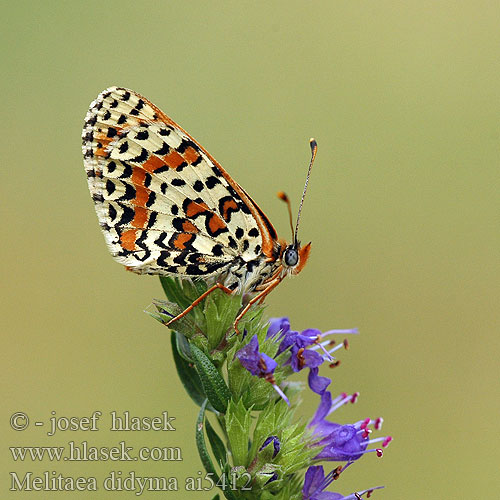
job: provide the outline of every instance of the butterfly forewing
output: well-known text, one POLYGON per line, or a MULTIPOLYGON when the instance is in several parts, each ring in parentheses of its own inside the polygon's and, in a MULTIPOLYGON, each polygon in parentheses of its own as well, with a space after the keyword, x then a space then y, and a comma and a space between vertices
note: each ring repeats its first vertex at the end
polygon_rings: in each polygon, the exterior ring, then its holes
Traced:
POLYGON ((83 134, 83 151, 89 186, 108 246, 115 259, 136 273, 169 274, 181 276, 210 276, 219 274, 230 268, 236 260, 251 261, 263 253, 270 256, 276 237, 274 229, 260 209, 203 148, 181 128, 145 98, 130 90, 114 87, 102 92, 92 104, 86 116, 83 134))

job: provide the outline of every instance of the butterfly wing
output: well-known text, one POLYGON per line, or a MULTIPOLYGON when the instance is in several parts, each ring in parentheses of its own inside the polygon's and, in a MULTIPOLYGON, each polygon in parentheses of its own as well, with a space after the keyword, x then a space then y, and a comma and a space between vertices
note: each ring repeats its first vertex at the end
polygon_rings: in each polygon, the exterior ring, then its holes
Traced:
POLYGON ((195 140, 147 99, 128 89, 112 87, 101 93, 91 105, 86 117, 82 136, 84 161, 90 190, 109 250, 116 260, 134 272, 153 274, 172 274, 182 276, 211 276, 224 272, 240 257, 247 262, 262 254, 272 257, 277 237, 274 229, 264 214, 245 192, 195 140))

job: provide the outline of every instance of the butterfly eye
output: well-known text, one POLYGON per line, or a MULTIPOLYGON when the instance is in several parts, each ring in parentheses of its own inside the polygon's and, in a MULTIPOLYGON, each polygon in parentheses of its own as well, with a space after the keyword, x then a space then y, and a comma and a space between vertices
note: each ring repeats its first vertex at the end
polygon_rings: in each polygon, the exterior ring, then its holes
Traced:
POLYGON ((290 249, 290 247, 285 250, 283 261, 284 259, 284 264, 289 267, 291 267, 295 266, 298 262, 298 257, 299 259, 298 253, 296 249, 292 247, 290 249))

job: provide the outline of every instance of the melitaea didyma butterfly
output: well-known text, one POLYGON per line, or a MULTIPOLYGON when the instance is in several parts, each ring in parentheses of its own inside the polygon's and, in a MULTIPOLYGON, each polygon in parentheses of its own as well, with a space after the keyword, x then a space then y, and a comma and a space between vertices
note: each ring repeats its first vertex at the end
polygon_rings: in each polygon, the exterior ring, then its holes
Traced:
MULTIPOLYGON (((91 104, 82 133, 84 162, 90 191, 107 245, 114 259, 135 273, 166 275, 182 278, 204 279, 212 286, 187 309, 168 323, 183 316, 216 288, 229 293, 247 294, 250 298, 234 322, 236 333, 238 322, 254 303, 261 300, 289 274, 298 274, 306 264, 311 248, 310 243, 302 247, 297 238, 298 223, 310 172, 316 152, 316 141, 310 140, 312 155, 295 229, 292 224, 292 243, 288 244, 279 238, 273 226, 259 207, 206 150, 156 106, 140 95, 125 88, 112 87, 102 92, 91 104)), ((279 196, 288 203, 290 215, 290 202, 283 192, 279 196)))

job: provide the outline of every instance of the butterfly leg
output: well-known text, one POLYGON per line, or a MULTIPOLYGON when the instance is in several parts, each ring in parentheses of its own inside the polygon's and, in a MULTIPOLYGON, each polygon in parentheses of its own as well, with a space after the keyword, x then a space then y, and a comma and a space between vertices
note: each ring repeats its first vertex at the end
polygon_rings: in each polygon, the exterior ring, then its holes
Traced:
POLYGON ((165 325, 168 326, 186 315, 203 300, 211 293, 217 289, 221 289, 223 291, 228 294, 232 294, 234 292, 220 283, 216 283, 199 297, 189 306, 182 312, 175 317, 168 321, 165 325))
POLYGON ((236 334, 239 334, 240 332, 237 326, 239 322, 243 317, 247 313, 251 306, 260 300, 260 304, 264 300, 267 295, 281 282, 281 278, 276 278, 275 281, 271 282, 268 286, 257 295, 251 299, 235 320, 233 324, 236 334))

